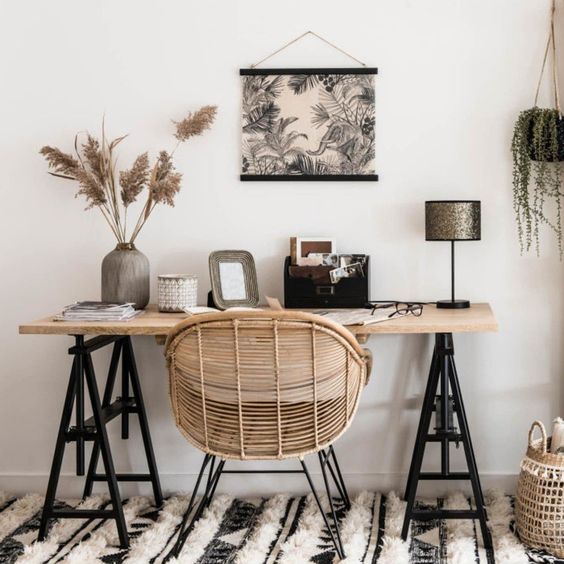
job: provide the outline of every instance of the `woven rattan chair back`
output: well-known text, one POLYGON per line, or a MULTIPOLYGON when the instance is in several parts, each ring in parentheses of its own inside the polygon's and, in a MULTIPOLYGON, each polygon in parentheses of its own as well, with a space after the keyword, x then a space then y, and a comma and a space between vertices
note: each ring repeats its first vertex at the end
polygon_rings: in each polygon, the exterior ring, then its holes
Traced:
POLYGON ((301 457, 327 447, 347 429, 357 408, 368 370, 365 353, 351 333, 344 328, 315 314, 287 311, 226 312, 194 316, 176 326, 169 336, 165 347, 169 371, 172 408, 177 426, 189 441, 204 452, 227 459, 280 459, 301 457))

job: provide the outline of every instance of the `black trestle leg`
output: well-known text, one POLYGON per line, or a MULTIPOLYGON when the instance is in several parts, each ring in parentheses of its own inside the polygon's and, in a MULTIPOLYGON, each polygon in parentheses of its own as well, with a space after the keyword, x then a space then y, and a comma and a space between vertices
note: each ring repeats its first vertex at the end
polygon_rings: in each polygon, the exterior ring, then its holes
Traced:
POLYGON ((488 561, 494 561, 491 533, 488 527, 487 518, 482 491, 456 368, 454 360, 454 351, 452 333, 440 333, 435 336, 435 346, 412 459, 405 493, 406 509, 401 535, 404 541, 407 537, 411 519, 427 520, 432 519, 478 519, 484 543, 487 553, 488 561), (471 483, 476 509, 456 510, 440 509, 436 510, 414 509, 415 500, 419 479, 444 480, 442 479, 468 479, 471 483), (427 442, 438 442, 441 446, 441 472, 422 473, 421 468, 427 442), (450 442, 462 443, 469 472, 450 472, 450 442), (440 424, 433 435, 428 433, 435 404, 435 395, 440 382, 440 424), (449 412, 451 404, 448 392, 452 394, 454 412, 460 431, 453 426, 449 412))
POLYGON ((431 416, 423 418, 423 414, 432 411, 434 403, 434 397, 436 389, 435 381, 437 369, 438 357, 436 351, 436 347, 434 347, 432 357, 431 365, 427 381, 421 413, 409 471, 407 482, 404 495, 404 500, 408 500, 409 494, 411 490, 415 472, 415 466, 418 460, 418 451, 424 439, 425 434, 428 432, 428 426, 430 423, 431 416), (427 427, 425 424, 428 419, 427 427))
MULTIPOLYGON (((115 343, 103 399, 102 407, 106 407, 111 404, 119 363, 121 356, 122 368, 121 372, 122 380, 121 391, 129 393, 129 383, 124 385, 123 380, 131 381, 133 397, 121 397, 121 401, 129 405, 134 400, 134 406, 133 410, 137 412, 149 471, 149 477, 152 485, 156 508, 163 504, 163 497, 150 434, 149 427, 131 341, 130 337, 125 337, 115 343)), ((91 495, 100 453, 99 441, 95 440, 93 446, 87 477, 83 494, 83 498, 91 495)), ((122 412, 122 439, 125 425, 128 437, 129 422, 124 424, 124 415, 128 413, 130 408, 126 406, 122 412)))
POLYGON ((417 491, 417 488, 425 450, 425 437, 428 432, 433 412, 434 400, 435 393, 437 388, 440 374, 437 351, 434 349, 430 373, 421 412, 421 416, 417 433, 406 489, 405 493, 406 509, 401 535, 402 539, 406 541, 417 491))
MULTIPOLYGON (((122 340, 115 342, 113 347, 109 371, 103 397, 102 404, 103 409, 111 404, 117 373, 122 347, 122 340)), ((97 468, 100 452, 98 440, 94 440, 93 445, 83 493, 83 499, 91 495, 94 483, 93 478, 97 468)))
MULTIPOLYGON (((487 524, 487 515, 475 457, 472 444, 457 373, 453 358, 450 356, 450 378, 453 397, 456 408, 457 417, 463 439, 462 440, 467 464, 471 478, 470 478, 477 512, 479 517, 479 521, 484 544, 484 547, 491 552, 493 548, 491 533, 487 524)), ((487 555, 493 557, 493 554, 487 555)))
POLYGON ((450 356, 446 354, 441 354, 440 359, 441 370, 440 383, 440 387, 441 391, 440 396, 440 415, 441 427, 435 431, 441 435, 441 473, 446 477, 450 472, 450 444, 448 436, 449 431, 448 424, 449 419, 448 414, 449 404, 450 356))
POLYGON ((48 523, 52 513, 63 459, 66 440, 65 435, 71 421, 72 413, 76 390, 77 360, 75 357, 71 371, 58 432, 54 454, 40 524, 38 538, 39 541, 45 541, 48 523))
MULTIPOLYGON (((331 503, 332 514, 335 527, 337 531, 337 538, 335 535, 323 507, 320 499, 314 485, 310 474, 304 460, 300 460, 304 473, 306 476, 309 485, 316 502, 321 513, 326 527, 328 531, 339 558, 344 560, 345 556, 340 540, 340 536, 338 533, 338 524, 333 507, 327 482, 325 471, 324 474, 324 478, 328 495, 331 503)), ((324 470, 323 465, 322 466, 322 470, 324 470)))
POLYGON ((69 349, 69 354, 73 355, 73 363, 59 428, 39 531, 39 540, 45 540, 49 520, 55 518, 103 518, 115 519, 121 548, 128 547, 128 535, 117 481, 148 481, 152 483, 156 506, 162 505, 163 499, 143 398, 130 337, 107 335, 85 340, 84 336, 76 335, 74 346, 69 349), (54 510, 57 487, 61 471, 66 443, 75 442, 77 447, 76 454, 76 465, 77 475, 84 475, 84 447, 86 441, 91 441, 93 445, 82 497, 91 495, 94 481, 103 481, 107 483, 112 504, 111 510, 54 510), (129 437, 129 422, 127 418, 131 412, 138 414, 143 442, 149 468, 149 474, 116 474, 110 448, 106 426, 114 418, 122 415, 122 436, 129 437), (114 345, 102 401, 100 399, 91 353, 108 345, 114 345), (112 402, 120 359, 122 363, 122 382, 121 391, 127 395, 112 402), (85 420, 84 400, 85 396, 85 381, 92 410, 92 416, 85 420), (99 475, 96 471, 101 454, 105 473, 99 475), (75 407, 76 426, 71 426, 73 407, 75 407), (130 384, 133 397, 129 397, 130 384))
MULTIPOLYGON (((76 428, 82 430, 84 426, 84 409, 85 405, 84 398, 84 373, 82 361, 82 355, 76 355, 76 404, 75 406, 76 428)), ((79 436, 76 441, 76 472, 77 476, 83 476, 85 472, 85 442, 83 438, 79 436)))
POLYGON ((150 434, 148 421, 140 383, 131 340, 131 337, 126 337, 123 344, 124 350, 124 357, 122 360, 127 367, 135 400, 141 433, 145 451, 154 494, 155 503, 158 508, 163 504, 163 497, 151 438, 150 434))
MULTIPOLYGON (((129 384, 130 364, 128 357, 128 350, 127 341, 131 342, 129 337, 123 340, 122 365, 121 396, 122 400, 128 400, 130 396, 129 384)), ((121 438, 126 441, 129 437, 129 411, 125 409, 121 416, 121 438)))
POLYGON ((105 422, 102 415, 101 406, 95 375, 90 354, 85 354, 85 376, 92 405, 93 417, 106 476, 112 505, 112 510, 116 523, 121 548, 128 548, 129 544, 126 524, 119 489, 112 457, 109 445, 105 422))

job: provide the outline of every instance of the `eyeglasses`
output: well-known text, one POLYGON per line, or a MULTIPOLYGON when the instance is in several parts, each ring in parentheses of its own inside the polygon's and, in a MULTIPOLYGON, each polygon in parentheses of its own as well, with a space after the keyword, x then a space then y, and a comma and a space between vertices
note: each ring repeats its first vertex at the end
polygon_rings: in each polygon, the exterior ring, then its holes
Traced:
POLYGON ((379 309, 387 309, 395 306, 395 311, 389 314, 388 318, 405 316, 411 314, 417 317, 422 316, 424 303, 416 302, 388 302, 384 303, 371 303, 366 306, 372 308, 371 315, 374 315, 375 311, 379 309))

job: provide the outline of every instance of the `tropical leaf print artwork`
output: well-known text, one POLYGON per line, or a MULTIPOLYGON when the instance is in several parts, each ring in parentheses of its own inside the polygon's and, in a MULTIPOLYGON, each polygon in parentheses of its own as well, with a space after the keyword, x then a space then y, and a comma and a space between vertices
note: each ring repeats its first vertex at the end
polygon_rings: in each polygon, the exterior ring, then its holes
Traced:
POLYGON ((295 71, 241 71, 242 89, 242 164, 241 179, 292 179, 316 179, 322 177, 337 179, 377 179, 375 172, 375 105, 374 80, 376 69, 357 71, 332 69, 330 73, 321 69, 296 75, 295 71))

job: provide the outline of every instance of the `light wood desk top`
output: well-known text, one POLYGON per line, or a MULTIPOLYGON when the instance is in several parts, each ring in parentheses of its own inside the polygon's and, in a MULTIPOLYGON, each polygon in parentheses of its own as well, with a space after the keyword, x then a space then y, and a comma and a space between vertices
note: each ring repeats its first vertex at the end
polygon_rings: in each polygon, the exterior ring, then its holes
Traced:
MULTIPOLYGON (((491 308, 488 303, 473 304, 469 309, 454 310, 438 309, 433 305, 425 305, 423 313, 420 317, 409 315, 366 326, 348 326, 349 330, 363 341, 371 334, 414 334, 437 333, 484 332, 498 331, 498 325, 491 308)), ((129 322, 86 322, 54 321, 53 315, 19 326, 19 334, 74 335, 149 335, 163 338, 180 321, 188 316, 183 313, 160 313, 155 305, 149 305, 143 314, 129 322)), ((317 309, 308 311, 321 311, 317 309)))

